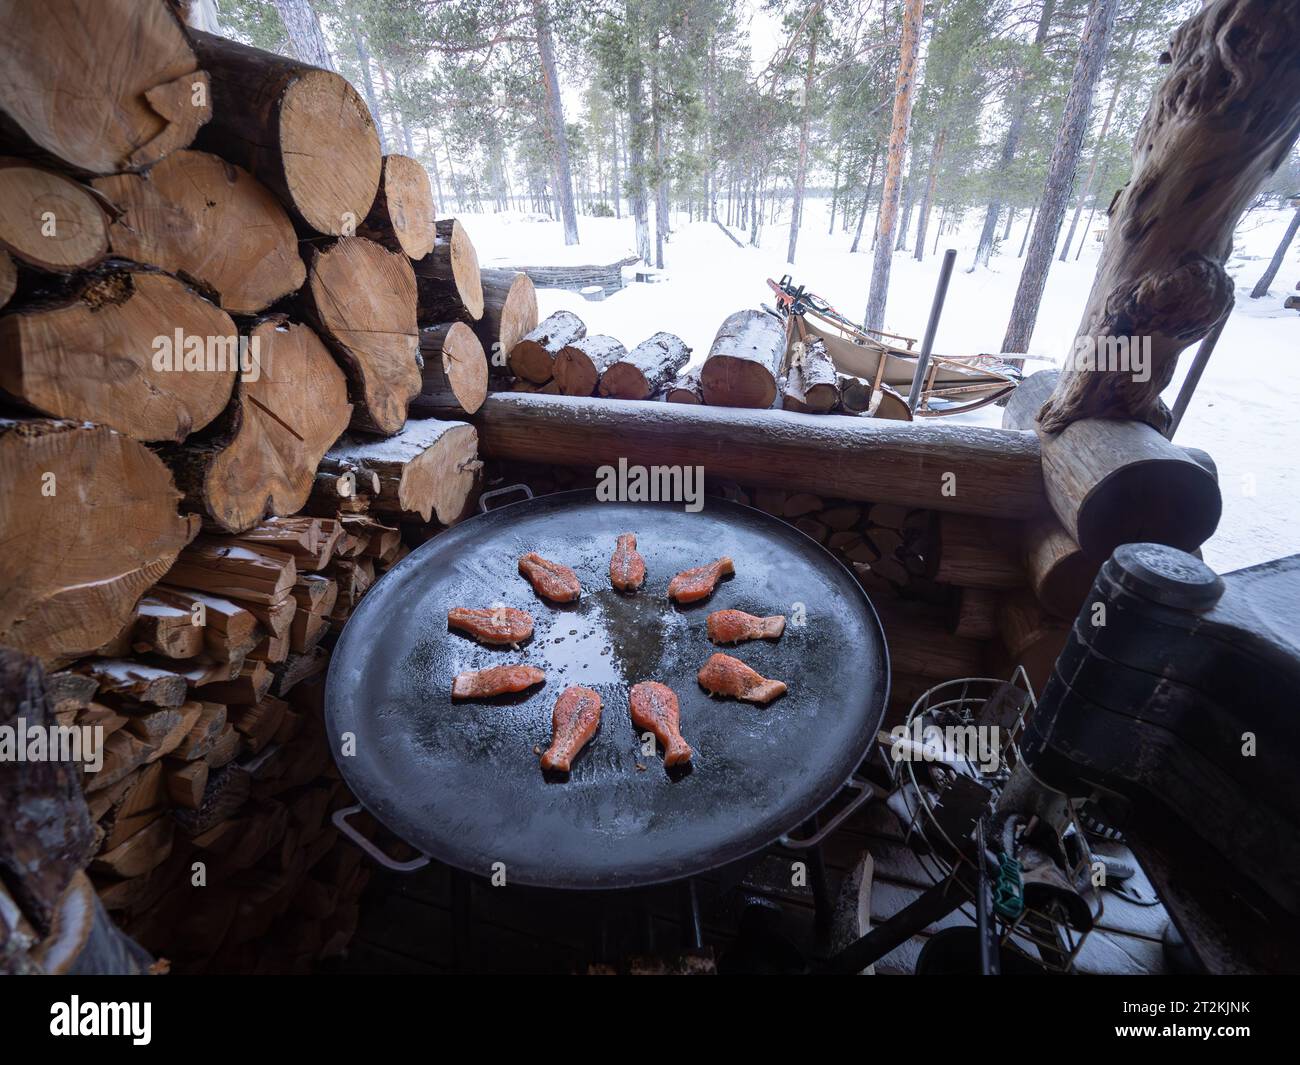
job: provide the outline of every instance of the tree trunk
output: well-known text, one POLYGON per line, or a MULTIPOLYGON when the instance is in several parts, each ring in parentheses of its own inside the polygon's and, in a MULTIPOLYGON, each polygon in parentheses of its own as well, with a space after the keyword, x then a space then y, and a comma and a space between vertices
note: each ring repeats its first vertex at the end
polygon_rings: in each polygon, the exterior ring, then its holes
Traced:
POLYGON ((204 129, 197 145, 249 170, 260 181, 267 185, 307 226, 325 235, 352 233, 373 205, 383 160, 374 123, 361 98, 343 77, 225 39, 193 31, 199 58, 211 78, 214 118, 204 129))
POLYGON ((947 136, 947 128, 943 127, 939 132, 932 150, 929 166, 929 172, 925 191, 920 208, 914 257, 918 261, 922 261, 930 211, 934 196, 938 174, 947 136))
POLYGON ((1269 287, 1283 263, 1287 251, 1300 227, 1300 207, 1293 216, 1281 241, 1264 273, 1250 293, 1251 299, 1257 299, 1267 295, 1269 287))
POLYGON ((643 73, 641 63, 639 8, 632 0, 625 2, 625 16, 631 45, 627 77, 628 111, 629 127, 628 131, 630 210, 634 217, 637 254, 648 267, 652 261, 652 250, 649 234, 644 152, 646 132, 643 91, 643 73))
POLYGON ((361 72, 364 95, 375 127, 380 146, 381 154, 387 154, 388 150, 379 103, 370 67, 371 59, 364 35, 356 23, 355 16, 350 14, 347 19, 351 38, 361 72))
POLYGON ((1022 243, 1017 258, 1023 258, 1027 247, 1030 234, 1032 232, 1037 210, 1038 204, 1037 201, 1031 206, 1031 210, 1022 239, 1022 243))
POLYGON ((660 91, 660 75, 658 58, 660 49, 659 31, 656 27, 653 31, 653 43, 651 49, 651 120, 655 174, 654 190, 655 198, 655 267, 661 270, 664 266, 663 246, 668 230, 668 197, 666 181, 660 91))
MULTIPOLYGON (((1030 102, 1029 86, 1032 75, 1030 68, 1038 61, 1055 10, 1056 0, 1043 0, 1029 61, 1020 72, 1013 94, 1010 118, 1000 158, 1000 170, 1008 169, 1015 157, 1023 131, 1030 102)), ((995 195, 988 208, 973 264, 967 272, 972 272, 979 265, 987 266, 992 252, 997 221, 1002 204, 1001 197, 995 195)))
POLYGON ((864 320, 867 330, 880 330, 883 326, 901 188, 901 175, 904 156, 906 152, 921 30, 922 0, 906 0, 901 30, 898 70, 887 162, 882 193, 882 200, 870 289, 864 320))
POLYGON ((1001 350, 1005 352, 1027 352, 1063 219, 1091 109, 1093 92, 1103 64, 1119 0, 1091 0, 1071 83, 1041 197, 1037 220, 1001 350))
POLYGON ((1096 339, 1120 336, 1150 338, 1150 372, 1145 381, 1121 369, 1105 373, 1069 362, 1039 419, 1043 431, 1056 434, 1080 418, 1133 418, 1165 431, 1169 414, 1158 398, 1173 376, 1180 350, 1205 336, 1233 305, 1233 283, 1224 268, 1239 217, 1264 180, 1286 159, 1300 131, 1300 66, 1294 62, 1293 42, 1300 38, 1300 9, 1293 5, 1263 5, 1241 0, 1218 0, 1204 7, 1175 33, 1171 47, 1172 66, 1149 108, 1135 140, 1133 177, 1112 206, 1111 224, 1078 336, 1096 339), (1237 42, 1228 72, 1223 41, 1237 42))
POLYGON ((814 81, 821 3, 815 4, 808 17, 813 21, 808 47, 808 58, 803 87, 803 103, 800 130, 797 167, 791 205, 791 219, 787 257, 789 263, 794 264, 801 220, 807 170, 809 128, 812 109, 812 96, 814 81))
POLYGON ((274 0, 274 5, 283 23, 296 56, 303 62, 327 70, 335 70, 316 14, 309 0, 274 0))
POLYGON ((172 153, 145 175, 125 174, 96 179, 93 186, 121 212, 110 227, 109 238, 114 254, 192 279, 213 295, 224 309, 235 315, 254 315, 301 287, 306 275, 293 225, 279 201, 245 171, 207 153, 186 150, 172 153))
POLYGON ((858 216, 854 238, 850 249, 851 253, 857 253, 862 233, 865 216, 868 211, 871 190, 874 180, 879 155, 878 144, 873 149, 873 153, 866 183, 863 194, 862 206, 858 216))
POLYGON ((576 245, 579 241, 573 194, 573 185, 567 136, 564 124, 563 108, 555 60, 552 35, 544 0, 531 0, 534 16, 534 22, 546 100, 547 125, 566 245, 576 245))

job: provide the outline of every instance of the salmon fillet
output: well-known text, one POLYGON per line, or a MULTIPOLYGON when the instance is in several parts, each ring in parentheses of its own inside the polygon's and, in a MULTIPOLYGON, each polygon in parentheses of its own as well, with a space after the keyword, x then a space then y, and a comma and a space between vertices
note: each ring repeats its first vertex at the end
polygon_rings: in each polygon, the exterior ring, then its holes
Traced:
POLYGON ((720 653, 714 653, 697 674, 701 686, 712 695, 726 695, 745 701, 763 704, 770 702, 787 691, 787 685, 781 681, 766 679, 739 659, 720 653))
POLYGON ((544 683, 546 676, 543 670, 533 666, 515 664, 499 666, 480 671, 468 671, 457 674, 453 679, 451 695, 455 699, 486 698, 508 693, 521 692, 532 686, 544 683))
POLYGON ((574 571, 569 567, 544 559, 534 551, 519 558, 519 571, 530 583, 538 595, 555 602, 566 603, 578 599, 581 593, 581 585, 574 571))
POLYGON ((553 742, 541 758, 542 769, 568 772, 574 759, 596 732, 601 718, 602 702, 598 693, 589 688, 575 685, 565 689, 558 698, 553 711, 553 742))
POLYGON ((679 703, 675 693, 664 684, 652 681, 639 682, 631 688, 629 698, 630 716, 637 729, 651 732, 664 748, 664 766, 669 767, 691 761, 693 751, 681 735, 679 703))
POLYGON ((533 632, 533 620, 527 612, 510 607, 497 607, 486 609, 475 609, 459 607, 448 610, 448 626, 463 631, 482 643, 490 645, 516 645, 530 637, 533 632))
POLYGON ((759 617, 735 609, 724 609, 710 614, 707 619, 707 631, 710 641, 719 644, 732 644, 755 639, 778 639, 783 633, 786 619, 782 615, 759 617))
POLYGON ((720 579, 735 573, 733 561, 728 557, 723 557, 709 564, 684 571, 673 577, 668 586, 668 597, 680 603, 688 603, 702 600, 711 595, 720 579))
POLYGON ((634 591, 644 583, 646 572, 644 560, 637 550, 637 536, 632 533, 618 535, 616 547, 610 562, 610 579, 614 588, 623 592, 634 591))

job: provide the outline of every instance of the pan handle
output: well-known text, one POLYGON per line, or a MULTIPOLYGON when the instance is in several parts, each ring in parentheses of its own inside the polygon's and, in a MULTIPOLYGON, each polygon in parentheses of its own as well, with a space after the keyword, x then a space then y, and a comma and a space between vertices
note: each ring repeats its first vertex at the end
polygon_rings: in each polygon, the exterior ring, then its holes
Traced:
POLYGON ((523 492, 525 499, 531 500, 534 496, 532 491, 527 485, 521 483, 496 489, 480 494, 478 502, 479 513, 487 513, 490 508, 485 504, 487 500, 513 492, 523 492))
POLYGON ((425 855, 403 862, 396 861, 388 856, 369 839, 348 823, 347 818, 360 812, 363 807, 358 804, 336 810, 331 817, 334 826, 371 858, 389 870, 397 872, 412 872, 430 864, 431 859, 425 855))
POLYGON ((861 806, 869 800, 885 793, 872 782, 855 774, 845 783, 845 788, 858 793, 826 823, 819 828, 813 835, 805 838, 795 838, 789 835, 783 835, 779 840, 780 845, 790 850, 807 850, 818 846, 861 806))

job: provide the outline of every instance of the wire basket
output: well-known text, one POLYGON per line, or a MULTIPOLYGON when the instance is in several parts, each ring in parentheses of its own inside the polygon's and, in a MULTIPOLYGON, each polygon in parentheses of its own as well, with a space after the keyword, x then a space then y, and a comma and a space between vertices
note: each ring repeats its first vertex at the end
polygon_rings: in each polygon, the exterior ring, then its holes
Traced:
MULTIPOLYGON (((935 777, 960 772, 991 791, 990 807, 994 807, 1021 756, 1018 743, 1026 719, 1036 706, 1036 697, 1023 666, 1018 666, 1009 683, 1024 696, 1023 705, 1009 728, 998 728, 996 759, 990 758, 992 746, 956 752, 945 746, 939 758, 884 759, 893 782, 893 794, 900 795, 907 811, 906 839, 912 845, 918 837, 925 846, 911 849, 934 884, 946 881, 969 900, 959 908, 973 923, 976 919, 973 884, 978 882, 973 839, 952 839, 937 815, 935 777)), ((1069 972, 1089 933, 1073 929, 1059 907, 1024 907, 1014 919, 993 913, 1001 946, 1015 950, 1053 972, 1069 972)), ((967 677, 941 683, 923 692, 910 709, 903 723, 909 737, 927 736, 930 727, 967 729, 980 727, 982 710, 994 695, 1004 691, 1008 682, 995 678, 967 677)), ((1079 843, 1079 857, 1069 871, 1072 884, 1088 876, 1091 858, 1075 804, 1067 800, 1068 834, 1072 832, 1079 843)), ((1098 897, 1093 925, 1101 916, 1101 901, 1098 897)))

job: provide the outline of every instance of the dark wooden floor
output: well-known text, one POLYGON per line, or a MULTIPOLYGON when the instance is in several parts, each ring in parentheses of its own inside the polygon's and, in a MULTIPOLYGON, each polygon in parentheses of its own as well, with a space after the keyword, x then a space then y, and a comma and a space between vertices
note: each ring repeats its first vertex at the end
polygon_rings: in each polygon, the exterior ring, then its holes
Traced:
MULTIPOLYGON (((677 885, 611 896, 549 891, 513 886, 499 887, 436 864, 413 874, 376 873, 363 899, 361 923, 354 942, 335 968, 351 973, 577 973, 599 964, 624 972, 648 955, 677 965, 688 942, 684 887, 677 885)), ((812 888, 796 882, 801 855, 781 852, 695 880, 707 952, 721 970, 755 964, 738 950, 737 932, 746 899, 775 903, 769 925, 805 957, 824 957, 829 947, 816 934, 812 888)), ((823 847, 828 883, 833 898, 866 850, 873 857, 872 921, 881 922, 908 904, 931 882, 922 864, 903 841, 897 822, 882 803, 871 803, 835 832, 823 847)), ((1156 973, 1164 970, 1160 937, 1167 919, 1162 906, 1140 907, 1107 890, 1101 925, 1090 935, 1075 964, 1079 973, 1156 973)), ((927 937, 942 928, 972 923, 959 912, 933 925, 876 964, 877 974, 910 974, 927 937)), ((780 967, 780 951, 764 953, 764 965, 780 967)), ((1101 842, 1096 849, 1128 855, 1122 845, 1101 842)), ((1152 889, 1140 871, 1134 881, 1148 896, 1152 889)))

